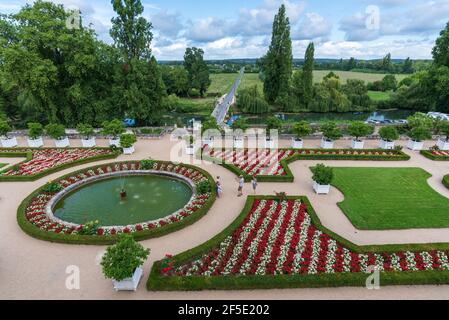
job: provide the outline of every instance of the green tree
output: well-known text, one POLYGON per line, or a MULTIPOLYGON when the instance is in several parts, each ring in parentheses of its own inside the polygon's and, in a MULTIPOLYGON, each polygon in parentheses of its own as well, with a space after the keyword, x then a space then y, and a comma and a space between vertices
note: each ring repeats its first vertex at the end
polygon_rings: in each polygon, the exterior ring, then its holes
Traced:
POLYGON ((76 129, 78 132, 83 138, 84 139, 88 140, 89 139, 93 136, 94 132, 94 128, 89 124, 85 124, 81 123, 77 125, 76 129))
POLYGON ((321 130, 325 139, 328 140, 332 141, 337 140, 343 136, 341 129, 337 126, 335 122, 330 121, 328 122, 327 122, 321 126, 321 130))
POLYGON ((42 136, 44 132, 44 129, 42 124, 40 123, 29 123, 27 124, 28 128, 28 135, 30 139, 34 140, 42 136))
POLYGON ((117 119, 113 119, 115 120, 107 121, 103 122, 102 126, 103 128, 103 134, 107 135, 111 135, 114 139, 117 139, 125 130, 123 123, 119 120, 117 119))
POLYGON ((262 59, 262 71, 264 74, 264 93, 266 100, 270 103, 274 103, 279 96, 284 96, 289 93, 293 64, 292 45, 290 35, 290 24, 289 19, 286 15, 286 10, 285 5, 281 5, 278 12, 275 17, 273 23, 271 43, 268 52, 262 59))
POLYGON ((239 90, 237 96, 237 105, 239 109, 246 113, 253 114, 261 114, 269 112, 269 106, 260 92, 256 84, 250 87, 239 90))
POLYGON ((305 137, 311 134, 312 134, 313 131, 310 125, 307 121, 301 121, 296 123, 295 123, 293 127, 293 132, 296 136, 298 140, 300 140, 305 137))
POLYGON ((313 42, 308 45, 305 55, 305 60, 303 70, 303 74, 304 96, 304 103, 308 109, 313 97, 313 81, 314 59, 314 44, 313 42))
POLYGON ((445 28, 441 32, 439 37, 437 38, 436 43, 432 51, 433 58, 434 60, 434 64, 437 66, 444 66, 449 67, 449 22, 448 22, 445 28))
POLYGON ((357 140, 358 142, 360 137, 365 137, 373 133, 374 131, 374 127, 369 125, 364 122, 360 121, 353 121, 348 127, 348 133, 357 140))
POLYGON ((382 140, 386 141, 391 142, 398 139, 399 138, 399 134, 397 130, 394 126, 384 126, 379 130, 379 134, 382 139, 382 140))
POLYGON ((267 118, 266 122, 267 128, 266 126, 267 135, 270 139, 271 135, 271 131, 274 130, 281 130, 282 126, 282 122, 279 118, 275 117, 270 117, 268 118, 267 118))
POLYGON ((397 88, 397 81, 395 75, 389 74, 390 75, 386 75, 382 80, 382 91, 396 90, 397 88))
POLYGON ((231 126, 232 129, 235 130, 240 130, 243 132, 245 132, 249 127, 247 120, 244 118, 239 118, 233 122, 231 126))
POLYGON ((191 48, 187 48, 184 57, 184 67, 188 74, 188 80, 190 89, 197 89, 202 97, 203 97, 211 83, 209 71, 207 65, 204 60, 204 51, 199 48, 193 47, 191 48))
POLYGON ((52 138, 56 140, 60 140, 66 136, 65 129, 64 125, 60 124, 53 123, 49 123, 45 128, 46 133, 52 138))
POLYGON ((408 74, 410 74, 414 72, 413 64, 412 60, 408 57, 404 62, 402 68, 402 72, 408 74))
POLYGON ((342 87, 342 91, 348 98, 352 105, 351 109, 360 111, 369 110, 371 107, 372 102, 368 94, 368 89, 363 80, 355 79, 348 79, 346 83, 342 87))
POLYGON ((411 129, 408 135, 413 141, 420 142, 427 139, 430 139, 432 136, 429 128, 425 126, 418 126, 411 129))
POLYGON ((445 140, 448 141, 449 141, 449 122, 444 121, 444 122, 441 123, 439 129, 440 133, 445 136, 445 140))
POLYGON ((0 137, 8 138, 8 134, 11 130, 11 127, 6 120, 0 120, 0 137))

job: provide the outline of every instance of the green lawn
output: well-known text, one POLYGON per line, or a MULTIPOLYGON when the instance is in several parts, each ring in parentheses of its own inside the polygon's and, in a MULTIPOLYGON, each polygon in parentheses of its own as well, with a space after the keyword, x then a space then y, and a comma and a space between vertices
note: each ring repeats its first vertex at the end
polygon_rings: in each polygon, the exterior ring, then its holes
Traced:
POLYGON ((345 199, 339 206, 357 229, 364 230, 409 229, 416 228, 449 228, 449 200, 432 189, 426 181, 432 176, 422 169, 416 168, 334 168, 335 177, 333 185, 343 192, 345 199))
POLYGON ((210 75, 211 83, 210 87, 208 89, 207 93, 217 93, 218 96, 221 96, 229 92, 235 80, 237 79, 238 75, 237 73, 233 73, 231 74, 212 74, 210 75))
MULTIPOLYGON (((347 79, 359 79, 368 82, 380 81, 384 78, 386 74, 366 73, 361 72, 343 71, 332 71, 339 76, 342 83, 346 83, 347 79)), ((328 70, 314 70, 314 82, 321 82, 324 77, 331 71, 328 70)), ((402 80, 409 75, 395 75, 398 82, 402 80)))
POLYGON ((391 91, 385 92, 372 91, 368 91, 368 96, 374 101, 385 101, 390 99, 392 94, 392 92, 391 91))

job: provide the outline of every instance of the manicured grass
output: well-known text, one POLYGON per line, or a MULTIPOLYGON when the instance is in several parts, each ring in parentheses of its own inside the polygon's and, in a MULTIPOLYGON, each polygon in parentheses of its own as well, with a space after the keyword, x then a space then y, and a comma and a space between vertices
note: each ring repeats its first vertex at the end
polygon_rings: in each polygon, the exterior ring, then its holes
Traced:
POLYGON ((391 91, 385 92, 372 91, 368 91, 368 96, 374 101, 385 101, 390 99, 392 94, 392 92, 391 91))
POLYGON ((361 230, 378 230, 424 228, 444 228, 449 227, 449 200, 432 189, 426 181, 432 176, 421 168, 334 168, 335 179, 333 183, 345 196, 345 200, 339 204, 340 207, 355 227, 361 230))

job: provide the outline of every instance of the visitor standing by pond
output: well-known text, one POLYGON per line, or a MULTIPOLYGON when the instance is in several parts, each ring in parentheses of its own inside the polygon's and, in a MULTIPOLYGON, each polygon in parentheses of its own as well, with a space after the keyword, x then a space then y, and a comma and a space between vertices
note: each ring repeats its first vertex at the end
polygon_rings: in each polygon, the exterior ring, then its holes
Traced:
POLYGON ((258 184, 257 177, 255 176, 253 176, 252 182, 251 182, 254 194, 255 196, 257 188, 258 184))
POLYGON ((241 197, 243 194, 243 189, 245 181, 243 175, 241 175, 238 179, 238 197, 241 197))

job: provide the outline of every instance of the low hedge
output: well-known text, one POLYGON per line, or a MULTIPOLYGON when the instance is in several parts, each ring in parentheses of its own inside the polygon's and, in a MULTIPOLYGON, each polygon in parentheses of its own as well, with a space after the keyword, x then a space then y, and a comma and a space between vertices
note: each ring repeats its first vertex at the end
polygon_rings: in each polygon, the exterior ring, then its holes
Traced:
POLYGON ((424 150, 420 151, 421 154, 422 155, 431 160, 436 161, 449 161, 449 156, 441 156, 435 155, 432 151, 428 150, 424 150))
MULTIPOLYGON (((305 160, 343 160, 366 161, 406 161, 410 160, 410 156, 399 150, 389 150, 388 151, 397 154, 394 156, 356 155, 324 154, 296 154, 280 161, 280 164, 283 168, 286 174, 281 176, 269 175, 261 175, 257 176, 258 182, 294 182, 294 176, 289 167, 289 164, 296 161, 305 160)), ((220 163, 223 167, 229 170, 238 176, 242 175, 247 183, 252 180, 252 176, 247 174, 231 163, 220 163)), ((318 152, 342 152, 355 151, 376 152, 385 151, 387 150, 376 149, 357 150, 347 149, 296 149, 299 150, 306 150, 318 152)), ((197 156, 204 160, 205 160, 217 163, 217 159, 199 152, 197 156)), ((279 151, 287 151, 293 149, 279 149, 279 151)))
MULTIPOLYGON (((78 165, 110 159, 115 159, 122 153, 121 149, 116 149, 118 150, 114 150, 109 154, 101 155, 84 159, 79 160, 64 164, 54 167, 42 172, 33 175, 21 176, 6 176, 2 175, 7 169, 0 172, 0 182, 8 182, 35 181, 53 173, 67 169, 78 165)), ((0 157, 23 157, 27 158, 23 161, 21 163, 27 162, 33 159, 32 151, 24 152, 2 152, 0 148, 0 157)), ((54 149, 58 149, 56 148, 34 148, 37 150, 54 149)), ((103 148, 97 147, 93 149, 104 150, 111 148, 103 148)), ((79 148, 65 148, 68 149, 81 149, 79 148)), ((33 148, 26 148, 29 149, 35 149, 33 148)))
MULTIPOLYGON (((161 274, 160 260, 153 264, 146 286, 148 291, 170 291, 227 290, 273 289, 288 288, 307 288, 353 286, 364 286, 368 275, 363 273, 320 274, 316 275, 303 275, 223 276, 212 277, 196 276, 187 277, 171 276, 165 276, 161 274)), ((433 250, 449 250, 449 243, 444 244, 402 245, 368 246, 358 246, 332 232, 323 226, 310 203, 306 197, 287 197, 292 200, 300 199, 306 203, 309 213, 316 228, 329 235, 349 249, 359 253, 372 252, 377 252, 433 250)), ((212 249, 218 246, 225 239, 232 234, 237 227, 242 223, 252 207, 255 199, 273 200, 279 198, 272 196, 258 197, 250 195, 241 214, 224 231, 205 243, 197 247, 173 257, 174 266, 178 266, 182 264, 199 258, 212 249)), ((381 273, 381 285, 388 285, 449 284, 449 271, 433 271, 405 272, 393 272, 381 273)))
POLYGON ((449 175, 446 175, 443 179, 443 183, 449 190, 449 175))
MULTIPOLYGON (((117 242, 117 235, 92 236, 78 235, 68 235, 60 233, 48 232, 40 229, 31 223, 26 219, 25 210, 27 205, 34 197, 40 193, 45 186, 42 186, 22 201, 17 211, 17 221, 22 230, 29 235, 35 238, 56 243, 92 245, 108 245, 117 242)), ((194 223, 203 217, 209 211, 216 199, 216 193, 215 188, 212 188, 211 196, 204 206, 191 215, 177 222, 158 228, 133 233, 134 238, 138 241, 146 240, 152 238, 157 238, 184 228, 194 223)), ((80 173, 100 167, 98 165, 73 172, 57 179, 61 180, 80 173)), ((182 166, 193 168, 199 171, 208 178, 209 181, 214 184, 212 176, 207 172, 197 167, 185 164, 182 166)), ((101 165, 102 166, 133 162, 131 161, 124 161, 101 165)), ((159 163, 170 163, 167 161, 156 161, 159 163)))

